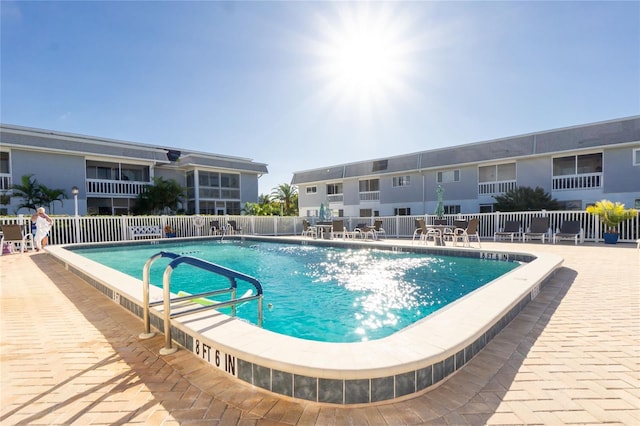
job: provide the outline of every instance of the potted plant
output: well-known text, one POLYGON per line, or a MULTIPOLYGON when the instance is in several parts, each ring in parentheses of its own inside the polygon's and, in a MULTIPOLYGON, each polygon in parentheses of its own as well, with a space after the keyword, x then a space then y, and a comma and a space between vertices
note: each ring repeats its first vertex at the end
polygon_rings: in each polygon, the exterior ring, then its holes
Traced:
POLYGON ((599 217, 600 221, 605 225, 606 229, 603 235, 605 243, 614 244, 618 241, 618 233, 617 228, 620 223, 632 218, 636 216, 638 212, 634 209, 626 209, 623 203, 606 200, 600 200, 593 205, 587 207, 586 211, 595 216, 599 217))

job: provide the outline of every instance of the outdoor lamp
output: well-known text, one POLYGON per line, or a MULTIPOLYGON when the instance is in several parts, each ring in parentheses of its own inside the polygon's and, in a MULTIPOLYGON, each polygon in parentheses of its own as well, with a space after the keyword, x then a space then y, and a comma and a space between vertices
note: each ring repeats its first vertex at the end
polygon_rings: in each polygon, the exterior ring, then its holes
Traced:
POLYGON ((75 212, 75 216, 78 216, 78 199, 79 189, 77 186, 73 186, 71 190, 72 193, 74 197, 74 204, 75 212))

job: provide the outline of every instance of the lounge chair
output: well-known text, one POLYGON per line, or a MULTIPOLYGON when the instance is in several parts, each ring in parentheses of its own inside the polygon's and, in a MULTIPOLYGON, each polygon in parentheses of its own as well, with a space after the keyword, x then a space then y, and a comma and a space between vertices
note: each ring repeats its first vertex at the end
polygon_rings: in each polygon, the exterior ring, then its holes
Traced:
POLYGON ((553 238, 554 245, 557 241, 565 239, 566 240, 574 240, 574 244, 577 245, 579 239, 582 244, 583 241, 581 223, 578 221, 572 220, 574 221, 565 221, 562 223, 558 232, 554 233, 553 238))
POLYGON ((469 220, 467 227, 460 232, 461 228, 455 228, 453 238, 453 242, 456 246, 458 241, 462 242, 464 247, 470 247, 470 237, 475 237, 479 245, 479 248, 481 248, 481 243, 479 235, 479 219, 475 218, 469 220))
POLYGON ((228 220, 227 222, 226 233, 227 235, 231 235, 238 234, 242 233, 242 228, 237 227, 237 222, 234 220, 228 220))
POLYGON ((525 242, 527 238, 531 240, 537 238, 541 239, 541 243, 545 243, 545 236, 549 237, 549 219, 546 217, 535 217, 532 218, 530 227, 529 231, 522 234, 522 241, 525 242))
POLYGON ((215 220, 217 221, 211 221, 210 224, 210 235, 218 235, 222 234, 222 229, 220 225, 219 221, 215 220))
POLYGON ((507 220, 505 224, 504 228, 500 231, 494 233, 494 242, 499 239, 506 238, 510 238, 511 242, 513 242, 515 237, 520 238, 522 234, 520 222, 516 221, 511 221, 507 220))
POLYGON ((317 228, 311 225, 308 220, 304 219, 302 221, 303 226, 303 230, 301 235, 304 237, 306 236, 309 237, 317 238, 318 235, 317 228))
POLYGON ((331 237, 333 238, 337 238, 338 236, 342 236, 342 238, 353 238, 354 234, 348 231, 344 224, 344 220, 333 220, 332 223, 331 237))
POLYGON ((3 248, 5 244, 11 244, 12 252, 16 252, 19 249, 22 254, 27 248, 34 249, 34 243, 32 233, 24 233, 22 226, 15 224, 11 225, 1 225, 2 235, 0 242, 0 247, 3 248))

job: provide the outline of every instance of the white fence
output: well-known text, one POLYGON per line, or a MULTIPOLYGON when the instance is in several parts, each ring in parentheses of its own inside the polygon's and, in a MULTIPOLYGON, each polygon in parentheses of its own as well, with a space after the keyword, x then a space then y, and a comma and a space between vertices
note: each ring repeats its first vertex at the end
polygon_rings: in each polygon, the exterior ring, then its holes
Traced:
MULTIPOLYGON (((125 241, 131 238, 128 231, 131 226, 158 226, 162 231, 168 225, 178 237, 210 236, 210 226, 212 221, 217 221, 222 227, 230 220, 235 220, 244 235, 268 235, 281 236, 300 235, 302 231, 302 217, 261 216, 225 216, 203 215, 201 216, 88 216, 84 217, 64 216, 53 216, 55 223, 50 233, 49 244, 58 244, 125 241)), ((450 224, 455 220, 480 219, 480 236, 487 239, 492 238, 495 232, 501 229, 507 219, 521 222, 524 231, 528 228, 533 217, 545 216, 549 218, 551 232, 555 232, 565 220, 579 220, 582 224, 585 241, 601 241, 604 228, 597 218, 582 211, 532 211, 522 212, 444 215, 450 224)), ((432 224, 436 216, 432 215, 408 216, 375 217, 348 217, 342 218, 349 230, 362 223, 372 225, 374 220, 381 219, 388 238, 411 238, 415 229, 415 220, 424 218, 427 224, 432 224)), ((620 242, 635 242, 640 236, 640 216, 621 224, 618 229, 620 242)), ((21 224, 27 233, 31 231, 30 216, 0 216, 0 224, 21 224)), ((312 223, 318 218, 309 218, 312 223)))

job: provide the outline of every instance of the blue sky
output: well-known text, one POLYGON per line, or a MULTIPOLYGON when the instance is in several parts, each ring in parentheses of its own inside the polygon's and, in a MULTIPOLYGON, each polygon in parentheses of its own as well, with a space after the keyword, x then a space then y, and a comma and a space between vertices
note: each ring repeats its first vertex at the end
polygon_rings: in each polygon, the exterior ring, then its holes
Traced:
POLYGON ((250 158, 268 164, 270 173, 260 179, 260 193, 269 193, 277 185, 290 182, 293 172, 360 160, 371 159, 640 114, 640 2, 153 2, 1 2, 1 32, 0 121, 6 123, 250 158))

